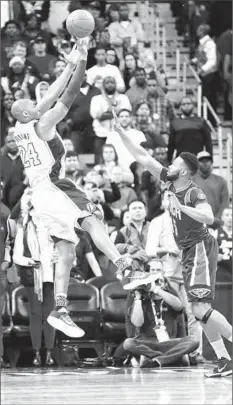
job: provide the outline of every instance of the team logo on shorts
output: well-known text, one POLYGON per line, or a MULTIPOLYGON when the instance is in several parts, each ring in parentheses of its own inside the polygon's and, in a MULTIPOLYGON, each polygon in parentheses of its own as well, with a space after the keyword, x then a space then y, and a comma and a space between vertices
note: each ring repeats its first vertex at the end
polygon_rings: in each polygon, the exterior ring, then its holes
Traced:
POLYGON ((189 294, 195 298, 202 298, 207 297, 210 293, 211 292, 210 289, 206 288, 197 288, 189 290, 189 294))

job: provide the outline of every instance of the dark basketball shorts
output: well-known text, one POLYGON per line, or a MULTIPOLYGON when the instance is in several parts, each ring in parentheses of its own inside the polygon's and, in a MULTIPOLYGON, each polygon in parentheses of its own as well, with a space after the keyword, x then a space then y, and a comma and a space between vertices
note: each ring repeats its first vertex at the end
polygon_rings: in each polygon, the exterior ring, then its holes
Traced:
POLYGON ((87 198, 85 192, 81 189, 76 187, 73 183, 73 182, 68 179, 59 179, 55 184, 55 186, 65 193, 71 200, 79 209, 81 212, 80 218, 78 220, 78 224, 81 228, 81 224, 84 218, 94 215, 99 219, 103 221, 103 217, 102 213, 98 207, 87 198))
POLYGON ((209 302, 213 301, 215 293, 215 284, 217 267, 218 253, 218 248, 217 241, 210 233, 205 240, 191 247, 183 250, 182 259, 184 281, 189 301, 196 301, 209 302))

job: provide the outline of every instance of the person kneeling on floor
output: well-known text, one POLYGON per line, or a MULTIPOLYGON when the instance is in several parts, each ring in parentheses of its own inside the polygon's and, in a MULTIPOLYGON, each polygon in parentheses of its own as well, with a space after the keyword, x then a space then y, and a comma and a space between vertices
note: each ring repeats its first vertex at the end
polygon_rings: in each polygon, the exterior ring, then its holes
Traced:
POLYGON ((137 360, 137 366, 144 367, 152 367, 175 366, 184 365, 182 361, 185 355, 192 353, 198 347, 199 343, 193 336, 188 336, 181 338, 176 338, 177 334, 177 317, 183 312, 183 305, 175 292, 163 275, 163 267, 161 261, 157 259, 152 259, 148 264, 149 273, 148 276, 148 281, 154 279, 150 284, 146 283, 145 279, 141 280, 142 286, 139 281, 135 282, 136 289, 130 291, 127 305, 126 324, 127 334, 128 338, 117 348, 113 356, 115 360, 126 358, 128 354, 137 360))

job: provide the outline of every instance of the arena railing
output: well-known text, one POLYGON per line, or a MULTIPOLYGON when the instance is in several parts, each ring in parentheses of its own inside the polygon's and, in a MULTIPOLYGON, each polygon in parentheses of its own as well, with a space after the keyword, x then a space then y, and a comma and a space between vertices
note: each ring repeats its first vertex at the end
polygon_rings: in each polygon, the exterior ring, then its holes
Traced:
POLYGON ((196 98, 197 108, 197 115, 200 116, 202 115, 202 82, 194 68, 191 66, 190 62, 186 56, 184 56, 183 59, 183 71, 182 73, 183 95, 187 95, 187 88, 189 88, 193 94, 196 98), (187 75, 188 71, 190 72, 192 76, 195 80, 196 84, 195 88, 192 86, 193 87, 187 86, 188 79, 187 81, 187 75))
POLYGON ((203 117, 207 122, 213 132, 215 131, 215 129, 208 119, 208 113, 210 113, 214 119, 215 120, 217 136, 219 152, 220 161, 219 166, 220 175, 224 174, 223 173, 223 129, 222 122, 216 113, 209 101, 206 97, 203 97, 203 117))

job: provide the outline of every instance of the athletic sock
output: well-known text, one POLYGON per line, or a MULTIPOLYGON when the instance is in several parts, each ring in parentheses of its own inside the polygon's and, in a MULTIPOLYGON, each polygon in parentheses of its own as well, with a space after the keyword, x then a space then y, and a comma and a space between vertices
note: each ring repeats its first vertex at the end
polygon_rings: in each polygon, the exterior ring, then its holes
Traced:
POLYGON ((219 360, 220 359, 223 357, 229 360, 230 360, 230 357, 228 351, 227 351, 222 338, 221 338, 218 340, 210 343, 215 353, 219 360))
POLYGON ((61 293, 56 295, 55 300, 56 308, 55 306, 56 311, 58 311, 62 309, 66 309, 67 304, 66 300, 67 296, 68 295, 64 294, 61 293))

